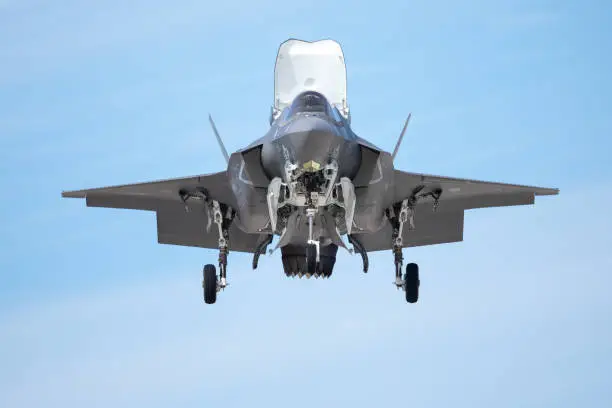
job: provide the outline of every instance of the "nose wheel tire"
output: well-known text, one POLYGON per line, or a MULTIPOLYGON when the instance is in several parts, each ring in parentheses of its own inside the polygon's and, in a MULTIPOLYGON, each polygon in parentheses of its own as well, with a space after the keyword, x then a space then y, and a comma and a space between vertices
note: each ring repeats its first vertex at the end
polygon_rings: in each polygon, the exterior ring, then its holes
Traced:
POLYGON ((420 284, 419 275, 419 269, 417 263, 410 263, 406 265, 406 270, 404 278, 405 292, 406 301, 409 303, 417 303, 419 296, 419 288, 420 284))
POLYGON ((203 290, 204 300, 206 304, 213 304, 216 302, 217 292, 217 279, 216 270, 215 266, 211 264, 204 265, 203 274, 203 290))

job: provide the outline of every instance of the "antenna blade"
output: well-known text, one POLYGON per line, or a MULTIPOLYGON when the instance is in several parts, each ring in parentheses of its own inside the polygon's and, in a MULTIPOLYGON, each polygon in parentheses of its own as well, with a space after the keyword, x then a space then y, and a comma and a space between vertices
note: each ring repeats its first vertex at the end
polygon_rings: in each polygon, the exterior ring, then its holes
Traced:
POLYGON ((229 156, 221 138, 218 132, 214 122, 210 114, 209 115, 209 121, 210 123, 217 140, 225 159, 228 164, 229 162, 229 156))
POLYGON ((397 154, 402 141, 408 125, 411 118, 411 114, 410 112, 405 122, 404 126, 397 142, 394 150, 392 155, 392 159, 394 160, 397 154))

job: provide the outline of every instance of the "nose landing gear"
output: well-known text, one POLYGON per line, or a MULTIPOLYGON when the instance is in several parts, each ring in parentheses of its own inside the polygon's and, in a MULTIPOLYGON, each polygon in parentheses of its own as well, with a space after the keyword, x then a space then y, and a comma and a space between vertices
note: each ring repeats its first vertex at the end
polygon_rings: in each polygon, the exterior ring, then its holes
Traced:
POLYGON ((306 215, 308 219, 309 233, 306 247, 306 251, 307 275, 313 275, 317 274, 319 262, 320 262, 320 241, 313 239, 313 223, 316 212, 316 208, 308 208, 306 211, 306 215))

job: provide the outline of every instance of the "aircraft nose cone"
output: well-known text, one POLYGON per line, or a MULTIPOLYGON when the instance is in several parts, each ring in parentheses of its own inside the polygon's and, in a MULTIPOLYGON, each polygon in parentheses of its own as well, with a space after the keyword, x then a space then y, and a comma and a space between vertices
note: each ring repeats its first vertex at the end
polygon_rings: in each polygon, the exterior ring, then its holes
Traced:
POLYGON ((294 158, 299 166, 302 166, 313 161, 322 166, 327 163, 330 156, 334 154, 342 140, 339 136, 337 128, 331 123, 324 119, 316 117, 304 117, 296 120, 289 124, 284 130, 283 143, 287 145, 293 153, 294 158))
POLYGON ((325 133, 336 134, 337 130, 335 126, 326 119, 316 116, 303 116, 305 117, 300 117, 293 120, 285 127, 284 131, 286 134, 295 133, 325 133))

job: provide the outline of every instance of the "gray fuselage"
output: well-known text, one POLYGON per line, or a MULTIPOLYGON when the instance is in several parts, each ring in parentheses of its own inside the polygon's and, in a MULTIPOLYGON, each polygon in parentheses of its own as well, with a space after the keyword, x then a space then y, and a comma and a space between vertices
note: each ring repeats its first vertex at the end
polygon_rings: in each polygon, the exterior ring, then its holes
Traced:
POLYGON ((273 124, 270 133, 270 139, 263 144, 261 159, 264 170, 270 179, 277 177, 284 177, 285 164, 288 160, 301 167, 308 163, 322 166, 334 160, 338 166, 338 177, 345 177, 354 178, 359 168, 361 160, 361 150, 356 138, 349 125, 339 114, 333 115, 322 112, 315 112, 301 111, 293 112, 288 108, 273 124))
POLYGON ((388 153, 383 152, 355 135, 348 121, 317 92, 307 91, 297 96, 291 105, 283 110, 272 122, 267 134, 230 158, 228 173, 238 207, 238 223, 245 232, 251 233, 267 231, 281 236, 279 246, 305 244, 308 234, 306 208, 315 208, 314 234, 324 247, 330 244, 341 245, 340 236, 350 232, 352 227, 353 233, 378 231, 383 226, 385 209, 392 204, 393 188, 393 165, 388 153))

